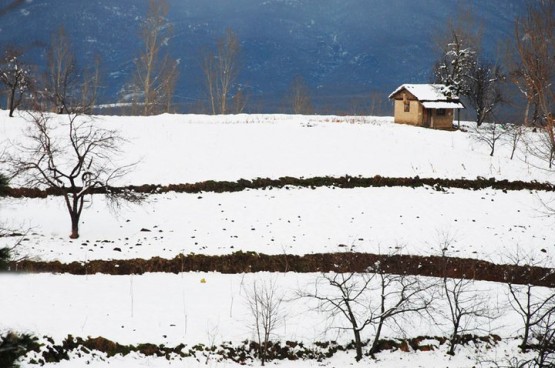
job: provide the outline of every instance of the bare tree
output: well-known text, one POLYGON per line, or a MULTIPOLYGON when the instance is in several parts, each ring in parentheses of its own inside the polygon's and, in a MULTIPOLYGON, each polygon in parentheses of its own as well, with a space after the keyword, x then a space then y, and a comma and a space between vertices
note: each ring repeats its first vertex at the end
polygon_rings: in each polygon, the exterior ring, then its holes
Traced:
POLYGON ((251 289, 246 291, 246 300, 249 307, 251 317, 253 321, 252 328, 256 336, 259 348, 259 356, 261 360, 261 365, 264 366, 268 358, 268 350, 271 336, 274 334, 276 329, 283 320, 283 312, 281 305, 285 297, 279 293, 275 281, 261 282, 254 282, 251 289))
POLYGON ((71 221, 71 231, 70 238, 75 239, 79 237, 79 222, 84 206, 86 196, 100 189, 105 190, 110 199, 115 200, 119 198, 134 200, 138 198, 126 192, 112 192, 109 186, 112 181, 125 175, 134 165, 124 165, 118 166, 113 163, 121 152, 121 146, 125 140, 114 130, 100 128, 77 113, 67 113, 67 123, 51 122, 51 115, 41 112, 29 113, 30 125, 25 134, 25 141, 13 152, 8 152, 6 161, 12 165, 12 177, 20 176, 24 187, 44 187, 54 189, 63 196, 71 221))
POLYGON ((530 116, 530 104, 535 106, 534 112, 532 116, 533 122, 538 121, 543 137, 538 146, 531 149, 531 153, 543 160, 547 161, 550 169, 552 167, 555 156, 555 117, 553 113, 555 109, 555 49, 553 45, 555 41, 555 0, 547 0, 528 4, 528 11, 526 15, 518 18, 515 23, 515 41, 518 58, 517 68, 513 73, 513 80, 526 98, 527 103, 524 115, 525 126, 529 124, 530 116))
POLYGON ((361 336, 362 331, 371 323, 371 317, 367 308, 368 302, 367 291, 372 280, 367 274, 349 273, 334 273, 332 274, 324 274, 316 280, 314 290, 310 292, 306 291, 299 291, 298 294, 301 297, 314 299, 318 301, 318 309, 329 315, 332 320, 339 315, 343 316, 349 322, 349 328, 353 334, 356 353, 355 360, 360 361, 363 356, 362 348, 363 344, 361 336), (321 291, 320 288, 325 287, 326 284, 330 285, 333 291, 321 291))
POLYGON ((80 100, 79 105, 82 109, 84 114, 92 114, 92 111, 96 103, 101 75, 100 68, 101 63, 100 56, 97 55, 94 59, 93 67, 83 72, 83 78, 81 83, 80 94, 80 100))
POLYGON ((475 289, 473 280, 465 279, 457 279, 448 277, 447 263, 448 251, 451 241, 447 238, 441 242, 441 255, 445 266, 443 272, 444 276, 441 280, 441 296, 447 303, 447 308, 442 315, 447 320, 450 331, 450 341, 448 355, 455 355, 455 348, 460 342, 460 336, 465 333, 477 330, 480 322, 494 319, 495 316, 487 299, 486 295, 481 294, 475 289))
POLYGON ((505 79, 500 66, 489 62, 484 62, 477 60, 470 68, 468 72, 468 85, 467 98, 471 107, 476 111, 476 122, 478 126, 492 117, 494 110, 505 101, 501 91, 501 86, 505 79))
POLYGON ((446 316, 450 326, 450 341, 448 354, 455 355, 455 348, 460 342, 460 335, 476 329, 473 323, 480 319, 493 319, 491 311, 486 298, 478 293, 474 288, 473 284, 473 280, 459 279, 445 277, 442 279, 443 297, 447 302, 448 307, 446 316))
POLYGON ((433 299, 432 285, 423 283, 416 276, 398 275, 388 274, 382 269, 379 263, 374 265, 369 271, 375 272, 377 276, 379 297, 378 302, 374 303, 370 306, 372 319, 372 326, 376 329, 370 351, 372 356, 377 352, 379 340, 380 340, 383 327, 390 322, 397 326, 400 326, 399 319, 415 313, 420 314, 428 311, 433 299))
POLYGON ((369 109, 368 111, 369 115, 374 116, 379 116, 383 114, 384 113, 384 109, 385 101, 387 101, 387 96, 384 95, 383 92, 376 91, 372 91, 369 95, 369 109))
POLYGON ((22 60, 23 51, 10 47, 5 52, 0 62, 0 83, 4 84, 8 91, 8 98, 7 105, 9 112, 9 116, 12 117, 16 108, 18 108, 22 100, 23 96, 31 87, 30 69, 22 60))
POLYGON ((511 146, 511 152, 510 159, 512 160, 520 142, 522 138, 524 127, 520 124, 515 123, 511 124, 510 123, 505 125, 507 132, 506 136, 511 146))
POLYGON ((131 82, 124 92, 124 99, 128 99, 130 95, 137 114, 150 115, 162 112, 170 112, 172 108, 174 91, 178 76, 178 62, 170 57, 165 48, 172 34, 172 28, 166 17, 168 13, 168 3, 164 0, 148 0, 148 9, 146 17, 141 26, 140 34, 144 48, 135 62, 135 71, 131 82))
POLYGON ((296 76, 292 81, 288 95, 288 98, 292 114, 302 114, 306 115, 311 114, 314 112, 310 90, 304 79, 300 76, 296 76))
POLYGON ((338 315, 345 317, 349 324, 348 328, 353 334, 357 362, 363 358, 363 346, 362 331, 370 325, 374 330, 374 335, 369 353, 373 356, 378 349, 383 327, 389 324, 400 326, 400 319, 412 313, 421 313, 427 310, 432 300, 431 294, 427 292, 432 287, 423 285, 416 277, 386 274, 377 263, 368 271, 376 273, 352 273, 324 274, 316 282, 314 291, 299 291, 298 296, 314 299, 318 301, 318 309, 328 314, 332 320, 338 315), (333 288, 330 290, 320 290, 325 288, 325 284, 329 284, 333 288))
POLYGON ((228 101, 232 96, 232 91, 239 73, 240 42, 237 35, 232 29, 228 28, 220 39, 217 40, 215 51, 207 51, 202 59, 201 65, 204 77, 205 86, 212 114, 225 114, 229 112, 228 101))
POLYGON ((539 134, 527 135, 525 141, 527 152, 541 161, 547 164, 548 168, 552 169, 555 162, 555 121, 550 119, 545 121, 545 125, 541 127, 535 127, 533 130, 539 132, 539 134))
POLYGON ((537 347, 537 354, 533 361, 536 367, 540 368, 547 367, 555 367, 555 309, 551 309, 551 311, 534 330, 534 336, 538 342, 537 347))
POLYGON ((508 282, 510 306, 521 316, 523 323, 523 336, 520 348, 525 352, 529 346, 529 338, 532 331, 536 326, 540 326, 548 318, 555 313, 555 292, 542 297, 537 290, 538 288, 531 285, 518 285, 508 282))
POLYGON ((55 112, 59 114, 67 112, 67 107, 75 104, 73 100, 76 94, 78 74, 75 57, 69 36, 67 34, 63 25, 56 32, 52 34, 50 45, 47 52, 47 67, 46 88, 55 112))
POLYGON ((553 105, 555 101, 555 88, 553 84, 555 77, 555 51, 553 47, 555 40, 555 0, 546 0, 535 2, 529 2, 527 14, 516 19, 515 26, 515 46, 518 57, 517 69, 513 71, 513 80, 527 99, 527 104, 524 116, 525 125, 529 125, 529 108, 531 104, 535 105, 542 116, 538 116, 538 110, 534 114, 533 119, 546 120, 547 124, 553 126, 553 105))
POLYGON ((247 106, 248 101, 248 97, 244 90, 239 90, 232 96, 233 113, 238 114, 240 114, 244 112, 247 106))
MULTIPOLYGON (((530 284, 526 285, 519 285, 514 282, 518 280, 507 279, 509 302, 513 310, 517 312, 522 319, 523 325, 523 338, 520 346, 523 352, 526 352, 529 347, 529 339, 534 330, 540 326, 551 316, 555 316, 555 292, 543 290, 543 289, 530 284)), ((533 256, 523 254, 520 249, 514 254, 509 255, 507 261, 511 264, 517 266, 542 266, 544 262, 535 260, 533 256)))
POLYGON ((475 130, 475 135, 473 136, 476 141, 484 143, 490 148, 490 156, 494 155, 497 143, 501 141, 504 136, 506 132, 505 125, 493 122, 481 126, 477 126, 475 130))

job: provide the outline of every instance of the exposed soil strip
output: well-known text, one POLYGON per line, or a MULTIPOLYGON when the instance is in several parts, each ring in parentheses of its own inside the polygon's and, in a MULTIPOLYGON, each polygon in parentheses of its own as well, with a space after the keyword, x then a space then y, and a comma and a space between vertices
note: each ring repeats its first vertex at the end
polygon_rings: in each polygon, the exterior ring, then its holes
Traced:
POLYGON ((540 286, 555 287, 555 269, 529 266, 501 265, 480 260, 450 257, 403 255, 381 255, 365 253, 329 253, 300 255, 268 255, 251 252, 237 252, 232 254, 215 256, 195 254, 180 255, 172 259, 165 259, 157 257, 149 259, 113 260, 96 260, 85 262, 59 263, 24 260, 10 265, 11 270, 36 273, 44 272, 55 273, 66 273, 78 275, 93 274, 97 273, 115 275, 143 274, 149 272, 161 272, 174 273, 196 271, 207 272, 211 271, 230 274, 267 271, 268 272, 297 272, 301 273, 316 272, 371 272, 382 271, 386 273, 440 277, 448 277, 500 282, 511 282, 517 284, 528 284, 540 286))
MULTIPOLYGON (((251 180, 241 179, 237 181, 207 181, 189 184, 176 184, 164 185, 148 184, 136 186, 112 187, 107 190, 115 193, 127 191, 142 194, 150 194, 170 192, 187 193, 213 192, 220 193, 241 191, 247 189, 264 189, 281 188, 289 186, 310 188, 323 187, 350 188, 383 187, 415 187, 429 186, 441 192, 446 188, 455 188, 475 190, 488 188, 506 191, 520 190, 555 191, 555 185, 548 183, 500 180, 492 178, 461 179, 427 178, 414 177, 404 178, 375 176, 371 177, 326 177, 303 178, 283 177, 278 179, 260 178, 251 180)), ((7 188, 0 195, 13 197, 42 198, 49 196, 61 195, 62 191, 55 189, 49 189, 43 190, 35 188, 7 188)), ((105 194, 107 189, 97 189, 90 194, 105 194)))

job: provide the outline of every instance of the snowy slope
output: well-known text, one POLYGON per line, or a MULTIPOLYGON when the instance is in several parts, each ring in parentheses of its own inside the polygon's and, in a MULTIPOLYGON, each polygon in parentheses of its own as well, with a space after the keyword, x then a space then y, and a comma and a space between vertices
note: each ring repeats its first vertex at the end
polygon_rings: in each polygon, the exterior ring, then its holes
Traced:
MULTIPOLYGON (((295 75, 301 75, 306 79, 320 106, 348 109, 354 97, 365 98, 373 90, 385 96, 400 84, 428 82, 436 57, 435 34, 443 31, 448 18, 454 18, 468 7, 472 8, 477 27, 483 28, 482 47, 488 59, 495 59, 497 46, 511 36, 515 17, 522 14, 526 2, 522 0, 497 0, 462 2, 455 0, 430 0, 415 2, 400 0, 330 0, 324 1, 284 0, 169 0, 169 19, 174 25, 174 34, 167 44, 168 53, 180 61, 180 78, 174 98, 180 109, 185 108, 204 97, 199 64, 202 51, 212 46, 228 26, 238 33, 242 48, 240 84, 252 100, 251 108, 257 109, 259 100, 266 111, 279 111, 280 103, 295 75)), ((117 102, 119 89, 130 80, 134 60, 142 49, 139 36, 139 27, 146 13, 147 0, 42 0, 24 2, 21 8, 2 18, 0 29, 0 43, 17 45, 28 53, 29 62, 40 67, 45 65, 47 56, 44 47, 33 47, 37 44, 48 45, 51 33, 63 25, 71 39, 80 66, 88 66, 99 55, 102 61, 103 79, 99 97, 103 103, 117 102)))
MULTIPOLYGON (((349 251, 382 253, 439 254, 439 244, 447 239, 449 255, 506 263, 514 254, 554 268, 553 217, 546 216, 543 204, 553 199, 553 193, 522 191, 475 190, 395 187, 391 188, 289 188, 245 191, 232 193, 166 194, 150 195, 144 204, 123 206, 119 212, 110 212, 103 196, 93 196, 82 216, 80 240, 68 240, 69 220, 62 198, 30 199, 1 198, 0 222, 11 228, 29 229, 17 251, 24 256, 67 262, 74 260, 148 258, 155 256, 170 258, 180 253, 225 254, 241 250, 277 254, 300 254, 349 251)), ((119 184, 162 184, 263 177, 331 175, 459 178, 494 177, 498 179, 552 181, 554 173, 542 168, 546 165, 527 155, 522 144, 514 160, 509 160, 510 146, 504 143, 494 156, 468 132, 445 132, 392 124, 391 118, 266 115, 213 116, 189 115, 163 115, 152 117, 96 117, 94 124, 118 130, 127 141, 120 162, 138 162, 134 171, 119 184)), ((0 275, 0 308, 3 314, 0 331, 11 329, 53 337, 59 343, 68 334, 84 337, 99 335, 121 343, 190 344, 226 341, 237 343, 252 337, 244 295, 255 280, 274 280, 280 291, 290 296, 297 290, 313 286, 318 274, 258 274, 228 275, 195 272, 180 274, 153 274, 121 276, 96 275, 82 276, 42 274, 28 275, 0 275)), ((499 333, 504 340, 492 349, 469 346, 460 350, 456 357, 446 356, 444 347, 435 352, 381 353, 376 361, 365 358, 362 366, 391 367, 469 367, 481 355, 488 359, 502 359, 516 353, 520 319, 508 308, 505 285, 477 281, 473 287, 485 294, 500 317, 491 323, 484 323, 475 333, 499 333)), ((277 332, 275 339, 310 342, 333 339, 347 343, 351 337, 330 327, 330 321, 306 302, 290 297, 285 305, 287 321, 277 332)), ((100 356, 81 356, 51 367, 67 367, 80 365, 128 367, 143 366, 235 366, 228 361, 186 359, 167 361, 134 354, 105 360, 100 356)), ((0 144, 10 152, 25 144, 24 131, 28 124, 23 117, 9 119, 0 111, 0 144)), ((404 321, 411 337, 426 334, 446 335, 444 324, 416 318, 404 321)), ((323 362, 297 361, 294 366, 344 366, 355 361, 351 350, 323 362)), ((387 337, 399 337, 403 334, 394 328, 384 331, 387 337)), ((0 246, 11 245, 19 238, 0 238, 0 246)), ((537 139, 538 133, 526 132, 525 141, 537 139)), ((64 117, 55 116, 52 123, 64 122, 64 117)), ((289 367, 291 362, 280 362, 277 366, 289 367)))
MULTIPOLYGON (((123 344, 134 344, 145 342, 175 346, 181 343, 189 345, 200 343, 217 345, 224 341, 238 343, 245 339, 254 339, 245 295, 255 283, 270 282, 275 284, 280 296, 285 298, 274 338, 309 343, 316 341, 336 340, 343 345, 351 340, 350 331, 341 329, 345 322, 340 316, 330 320, 328 315, 317 308, 313 300, 294 297, 298 290, 309 290, 320 275, 291 273, 281 274, 264 273, 239 275, 225 275, 214 273, 187 273, 178 275, 158 274, 147 274, 139 276, 117 276, 95 275, 86 276, 54 275, 0 276, 0 309, 4 312, 0 328, 8 327, 53 337, 58 343, 69 334, 86 337, 102 336, 123 344)), ((458 349, 458 357, 447 357, 444 351, 429 352, 393 353, 385 352, 378 354, 378 362, 383 360, 397 366, 413 359, 419 364, 432 361, 434 366, 468 367, 468 360, 474 361, 481 353, 490 358, 500 355, 511 345, 510 336, 516 336, 519 330, 519 317, 506 302, 506 286, 487 282, 477 282, 469 287, 479 295, 489 295, 488 303, 497 319, 490 321, 479 319, 471 322, 464 328, 475 328, 481 323, 477 331, 482 334, 495 333, 507 338, 498 347, 478 353, 470 346, 458 349)), ((445 335, 449 328, 438 314, 436 323, 430 323, 429 316, 413 314, 410 318, 401 319, 400 326, 388 325, 383 332, 384 337, 399 338, 399 328, 403 329, 408 337, 445 335)), ((355 362, 351 351, 349 355, 341 355, 323 363, 342 366, 355 362)), ((435 303, 436 313, 448 307, 439 297, 435 303)), ((362 334, 367 339, 375 333, 369 326, 362 334)), ((282 366, 297 366, 297 362, 281 362, 282 366)), ((325 296, 329 290, 323 285, 319 292, 325 296)), ((423 282, 436 283, 435 279, 424 278, 423 282)), ((538 288, 538 293, 548 293, 548 289, 538 288)), ((299 366, 316 364, 300 361, 299 366)), ((371 294, 368 298, 376 300, 378 294, 371 294)), ((366 364, 371 364, 371 359, 365 358, 366 364)), ((117 358, 113 363, 120 366, 117 358)))
MULTIPOLYGON (((138 163, 135 169, 121 184, 154 184, 187 183, 209 180, 234 180, 245 178, 291 176, 295 177, 359 175, 368 176, 465 178, 492 177, 503 179, 533 181, 548 181, 553 178, 553 173, 545 170, 546 165, 519 151, 514 160, 510 160, 510 144, 500 145, 494 158, 489 156, 489 147, 476 141, 471 133, 439 131, 394 124, 390 118, 320 116, 264 115, 208 116, 202 115, 164 115, 149 117, 96 117, 95 125, 118 130, 127 141, 121 161, 128 163, 138 163)), ((21 135, 27 125, 23 116, 16 119, 7 119, 4 112, 0 112, 0 143, 8 141, 15 147, 25 142, 21 135)), ((53 121, 64 121, 65 117, 53 116, 53 121)), ((528 133, 532 140, 538 134, 528 133)))
MULTIPOLYGON (((102 196, 96 197, 82 215, 81 236, 78 240, 69 240, 69 217, 60 196, 43 199, 4 199, 0 204, 1 215, 13 225, 22 224, 30 229, 19 248, 21 253, 47 260, 59 260, 64 262, 109 259, 150 258, 156 256, 172 258, 179 254, 229 254, 238 250, 274 254, 300 254, 351 251, 388 254, 393 253, 439 255, 442 242, 449 239, 451 256, 482 259, 498 263, 508 263, 510 255, 527 254, 547 266, 554 267, 555 245, 550 235, 554 219, 545 215, 540 198, 551 198, 550 194, 530 192, 473 191, 456 189, 438 192, 430 188, 417 188, 293 189, 253 190, 234 193, 168 194, 152 195, 145 204, 124 206, 118 213, 111 212, 102 196)), ((0 238, 0 245, 10 245, 14 238, 0 238)))

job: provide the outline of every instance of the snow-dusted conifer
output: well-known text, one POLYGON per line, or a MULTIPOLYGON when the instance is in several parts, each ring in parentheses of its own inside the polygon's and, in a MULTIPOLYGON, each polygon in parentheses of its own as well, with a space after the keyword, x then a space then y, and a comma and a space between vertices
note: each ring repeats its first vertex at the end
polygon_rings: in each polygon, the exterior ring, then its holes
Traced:
POLYGON ((0 62, 0 83, 3 84, 7 91, 8 97, 7 105, 9 112, 9 116, 13 118, 13 113, 22 101, 24 94, 31 88, 30 69, 21 61, 22 51, 12 48, 8 48, 4 53, 0 62))

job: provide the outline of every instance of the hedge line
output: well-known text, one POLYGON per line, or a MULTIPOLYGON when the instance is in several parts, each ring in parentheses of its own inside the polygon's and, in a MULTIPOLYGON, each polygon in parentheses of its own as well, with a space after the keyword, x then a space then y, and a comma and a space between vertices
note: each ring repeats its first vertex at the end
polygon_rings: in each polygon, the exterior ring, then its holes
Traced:
MULTIPOLYGON (((281 188, 291 186, 308 188, 327 187, 350 188, 385 187, 415 187, 429 186, 441 192, 445 188, 455 188, 476 190, 488 188, 505 191, 522 190, 555 191, 555 185, 548 183, 500 180, 494 178, 458 179, 407 177, 383 177, 378 175, 373 177, 354 177, 350 176, 336 177, 319 177, 305 178, 283 177, 278 179, 258 178, 252 180, 242 179, 235 181, 206 181, 188 184, 171 184, 167 185, 149 184, 135 186, 115 187, 94 190, 91 194, 105 194, 108 190, 114 193, 128 191, 140 194, 150 194, 170 192, 187 193, 213 192, 217 193, 241 191, 247 189, 262 189, 281 188)), ((45 189, 31 188, 7 188, 0 195, 13 197, 40 198, 51 196, 62 195, 61 191, 54 188, 45 189)))
POLYGON ((300 255, 269 255, 252 252, 236 252, 226 255, 181 254, 171 260, 162 258, 119 260, 94 260, 86 262, 61 263, 57 261, 49 262, 26 260, 10 264, 10 269, 19 272, 33 272, 66 273, 78 275, 95 274, 125 275, 158 272, 178 273, 183 272, 217 272, 231 274, 254 272, 297 272, 301 273, 316 272, 375 272, 377 264, 384 273, 459 278, 520 284, 530 284, 540 286, 555 287, 555 269, 529 266, 501 265, 481 260, 451 257, 404 255, 384 255, 365 253, 327 253, 300 255))
MULTIPOLYGON (((40 350, 35 347, 28 350, 38 352, 39 359, 31 359, 30 363, 43 365, 47 363, 60 362, 64 360, 70 360, 70 353, 80 355, 95 352, 105 353, 108 358, 118 355, 125 356, 133 352, 139 353, 145 356, 164 357, 168 360, 191 357, 198 359, 212 357, 218 361, 229 360, 244 365, 251 365, 255 359, 259 359, 259 344, 253 341, 244 341, 239 344, 234 344, 230 342, 223 342, 219 345, 211 345, 198 344, 191 346, 180 344, 174 347, 146 343, 135 345, 123 345, 103 337, 87 338, 75 337, 68 335, 61 344, 55 344, 52 339, 47 338, 48 344, 40 350)), ((294 341, 270 341, 267 350, 267 357, 270 361, 281 360, 295 361, 300 360, 316 360, 320 362, 327 358, 331 358, 339 351, 354 350, 354 344, 350 343, 344 346, 334 341, 317 342, 308 345, 294 341)), ((434 351, 449 341, 446 337, 430 336, 421 336, 414 338, 390 339, 379 340, 376 352, 389 351, 400 351, 404 352, 419 351, 434 351)), ((476 345, 495 346, 501 339, 498 335, 476 336, 478 335, 465 334, 460 337, 460 343, 464 345, 472 343, 476 345)))

